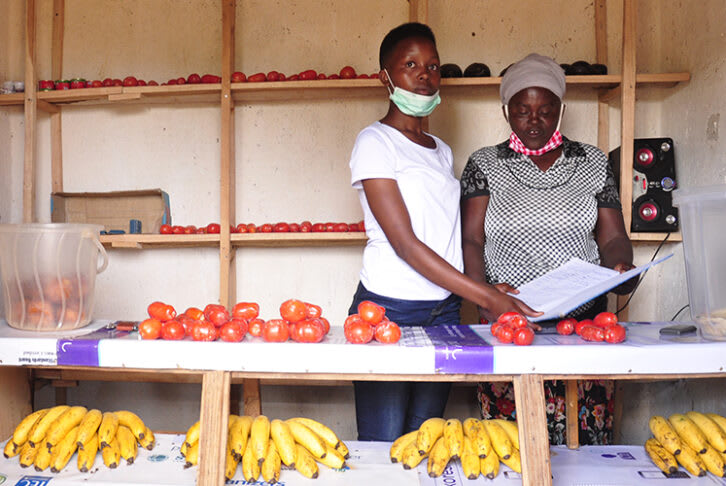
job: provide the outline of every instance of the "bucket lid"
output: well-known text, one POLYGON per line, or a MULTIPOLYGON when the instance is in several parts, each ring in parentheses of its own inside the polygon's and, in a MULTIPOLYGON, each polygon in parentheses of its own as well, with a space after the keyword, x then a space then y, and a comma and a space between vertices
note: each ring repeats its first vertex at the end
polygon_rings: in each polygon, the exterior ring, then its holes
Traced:
POLYGON ((678 207, 681 203, 686 204, 706 202, 726 201, 726 185, 714 185, 716 186, 692 187, 681 187, 673 191, 673 204, 678 207))

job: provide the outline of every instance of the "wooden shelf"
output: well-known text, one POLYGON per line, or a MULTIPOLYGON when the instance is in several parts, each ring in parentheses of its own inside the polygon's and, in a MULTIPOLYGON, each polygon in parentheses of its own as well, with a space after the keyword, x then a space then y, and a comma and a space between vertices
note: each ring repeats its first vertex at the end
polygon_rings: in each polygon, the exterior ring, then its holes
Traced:
POLYGON ((124 234, 120 235, 101 235, 100 239, 101 243, 112 248, 142 249, 151 248, 171 248, 194 247, 218 247, 220 240, 220 234, 167 235, 157 234, 124 234))
MULTIPOLYGON (((659 242, 664 240, 667 233, 631 233, 630 236, 631 241, 636 242, 659 242)), ((676 233, 671 233, 668 239, 668 242, 678 242, 682 241, 682 236, 680 232, 676 233)))
MULTIPOLYGON (((231 240, 233 247, 300 247, 323 246, 363 246, 367 240, 365 232, 354 232, 346 233, 257 233, 231 234, 231 240)), ((143 249, 166 248, 202 247, 218 247, 220 243, 220 234, 171 235, 153 234, 123 234, 121 235, 104 235, 100 237, 101 243, 108 247, 116 249, 143 249)))
POLYGON ((24 105, 24 93, 13 93, 11 94, 4 94, 0 95, 0 106, 9 106, 24 105))

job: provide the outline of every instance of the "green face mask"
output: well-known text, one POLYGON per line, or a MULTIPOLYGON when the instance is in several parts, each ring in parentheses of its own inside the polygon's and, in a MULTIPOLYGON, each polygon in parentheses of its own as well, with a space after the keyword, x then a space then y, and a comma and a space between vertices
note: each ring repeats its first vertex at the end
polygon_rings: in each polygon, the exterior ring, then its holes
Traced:
POLYGON ((432 95, 423 95, 402 89, 393 85, 390 76, 386 71, 390 84, 395 87, 391 93, 389 86, 390 100, 398 107, 400 111, 409 116, 424 117, 432 113, 436 107, 440 104, 441 99, 438 91, 432 95))

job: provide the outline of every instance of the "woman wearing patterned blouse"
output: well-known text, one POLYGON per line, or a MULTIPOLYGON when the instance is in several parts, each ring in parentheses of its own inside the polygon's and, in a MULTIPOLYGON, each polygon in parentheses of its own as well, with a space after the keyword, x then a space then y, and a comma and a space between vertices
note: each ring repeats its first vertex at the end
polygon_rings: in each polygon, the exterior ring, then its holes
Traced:
MULTIPOLYGON (((504 290, 520 286, 567 262, 574 257, 623 272, 632 268, 632 245, 626 233, 616 184, 606 156, 597 147, 563 138, 558 129, 564 111, 565 75, 560 66, 548 57, 532 54, 508 68, 502 80, 500 91, 504 115, 513 130, 508 141, 473 152, 461 177, 463 246, 465 273, 476 280, 497 285, 504 290)), ((581 415, 580 443, 608 443, 611 420, 606 412, 611 406, 612 384, 580 384, 589 391, 581 415)), ((511 385, 508 390, 499 385, 481 384, 478 393, 484 417, 510 415, 513 411, 511 385)), ((552 443, 562 443, 564 439, 564 384, 550 381, 546 386, 550 436, 552 443)), ((581 306, 570 315, 579 319, 589 318, 606 309, 606 297, 602 296, 581 306)), ((628 281, 615 291, 624 293, 631 291, 635 281, 628 281)))

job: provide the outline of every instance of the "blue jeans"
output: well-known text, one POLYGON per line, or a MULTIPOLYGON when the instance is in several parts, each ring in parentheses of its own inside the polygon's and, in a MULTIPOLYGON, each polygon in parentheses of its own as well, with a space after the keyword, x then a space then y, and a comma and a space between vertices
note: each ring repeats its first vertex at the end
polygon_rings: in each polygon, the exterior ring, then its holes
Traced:
MULTIPOLYGON (((358 440, 363 441, 392 441, 405 433, 418 429, 425 420, 431 417, 442 417, 448 397, 451 384, 439 382, 363 382, 355 381, 354 385, 358 440)), ((459 308, 461 299, 454 295, 440 301, 402 300, 378 295, 369 291, 359 283, 348 315, 356 313, 358 304, 366 299, 372 301, 386 308, 386 317, 400 326, 423 326, 456 325, 460 324, 459 308)))

